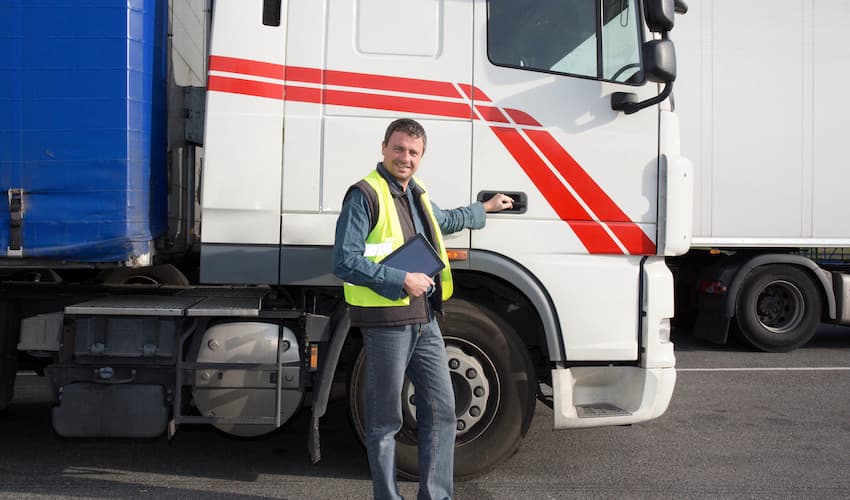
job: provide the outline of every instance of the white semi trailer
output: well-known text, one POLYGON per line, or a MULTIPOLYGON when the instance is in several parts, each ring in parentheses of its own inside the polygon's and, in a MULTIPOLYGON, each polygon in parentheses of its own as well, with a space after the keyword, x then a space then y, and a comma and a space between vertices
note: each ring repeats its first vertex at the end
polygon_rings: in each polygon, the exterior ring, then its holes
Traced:
POLYGON ((695 334, 717 342, 725 342, 731 330, 738 330, 753 346, 766 351, 787 351, 807 343, 821 322, 844 323, 850 321, 846 250, 850 247, 850 207, 845 188, 850 180, 847 118, 850 114, 850 102, 841 97, 850 73, 850 45, 845 27, 850 23, 850 3, 840 0, 771 2, 761 1, 705 0, 691 3, 688 15, 679 19, 674 34, 679 64, 675 95, 675 107, 682 120, 682 153, 693 160, 696 174, 692 250, 683 257, 670 260, 677 279, 677 317, 695 320, 695 334))

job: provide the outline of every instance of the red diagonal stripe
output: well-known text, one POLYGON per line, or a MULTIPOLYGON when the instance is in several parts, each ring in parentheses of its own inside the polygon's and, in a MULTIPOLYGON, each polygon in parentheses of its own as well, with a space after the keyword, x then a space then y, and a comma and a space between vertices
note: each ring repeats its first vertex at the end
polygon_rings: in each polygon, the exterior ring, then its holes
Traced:
POLYGON ((632 255, 651 255, 656 253, 657 248, 654 242, 648 237, 640 226, 633 222, 605 222, 609 228, 632 255))
POLYGON ((519 125, 532 126, 540 127, 541 124, 528 114, 522 111, 510 108, 506 108, 505 110, 509 116, 513 119, 513 121, 519 125))
POLYGON ((491 102, 491 99, 482 91, 477 87, 467 84, 460 83, 458 85, 466 95, 467 98, 477 101, 491 102))
POLYGON ((284 95, 284 86, 280 84, 276 84, 251 80, 240 79, 211 75, 208 79, 207 89, 213 91, 248 95, 276 99, 283 99, 284 95))
POLYGON ((629 220, 626 216, 597 184, 566 150, 565 151, 549 132, 544 130, 535 130, 525 129, 524 131, 558 171, 570 184, 573 188, 592 209, 601 220, 614 221, 625 221, 629 220))
POLYGON ((621 254, 622 250, 600 224, 592 219, 538 155, 533 150, 516 129, 501 127, 490 127, 493 131, 562 220, 566 221, 585 247, 590 253, 621 254))
POLYGON ((245 59, 213 55, 209 57, 209 71, 220 71, 278 79, 282 79, 284 74, 284 66, 277 64, 245 59))
POLYGON ((635 224, 631 220, 577 162, 554 138, 548 131, 524 129, 526 133, 532 141, 543 153, 549 161, 572 187, 575 191, 594 212, 598 219, 606 222, 615 222, 619 224, 607 224, 610 228, 631 254, 655 253, 655 245, 649 237, 635 224))
POLYGON ((481 116, 483 120, 490 122, 505 123, 509 123, 508 119, 504 115, 499 108, 490 106, 476 105, 475 108, 481 116))

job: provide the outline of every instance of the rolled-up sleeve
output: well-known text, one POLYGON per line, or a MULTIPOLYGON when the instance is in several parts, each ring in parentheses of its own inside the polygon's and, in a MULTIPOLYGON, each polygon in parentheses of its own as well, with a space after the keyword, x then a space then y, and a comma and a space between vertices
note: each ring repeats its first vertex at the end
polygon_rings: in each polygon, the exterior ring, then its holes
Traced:
POLYGON ((444 210, 431 201, 433 212, 443 234, 450 234, 465 229, 480 229, 484 227, 486 223, 486 212, 482 203, 478 202, 473 203, 465 207, 444 210))
POLYGON ((395 300, 402 296, 405 271, 375 263, 364 257, 366 238, 371 230, 370 225, 370 211, 365 195, 357 189, 351 189, 345 199, 337 222, 333 252, 333 274, 345 282, 366 287, 387 298, 395 300))

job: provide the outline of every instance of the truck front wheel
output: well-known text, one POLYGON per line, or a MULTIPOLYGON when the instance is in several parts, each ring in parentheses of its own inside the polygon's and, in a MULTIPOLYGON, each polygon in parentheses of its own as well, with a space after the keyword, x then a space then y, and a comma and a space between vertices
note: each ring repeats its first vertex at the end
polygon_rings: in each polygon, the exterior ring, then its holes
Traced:
MULTIPOLYGON (((438 321, 445 341, 456 404, 457 428, 454 468, 454 477, 465 480, 485 473, 512 455, 517 449, 528 428, 535 407, 536 383, 531 360, 527 350, 510 326, 489 310, 463 300, 457 299, 445 303, 446 317, 438 321)), ((404 420, 402 430, 396 435, 396 461, 399 474, 407 479, 416 479, 418 475, 418 460, 413 393, 415 389, 406 379, 401 397, 404 420)), ((365 398, 364 354, 361 350, 352 371, 349 386, 349 406, 354 427, 362 443, 365 439, 363 406, 365 398)))
POLYGON ((755 347, 766 352, 786 352, 797 348, 808 342, 814 334, 821 318, 821 295, 813 279, 804 271, 794 266, 768 265, 754 270, 747 278, 737 298, 736 316, 740 332, 745 339, 755 347))

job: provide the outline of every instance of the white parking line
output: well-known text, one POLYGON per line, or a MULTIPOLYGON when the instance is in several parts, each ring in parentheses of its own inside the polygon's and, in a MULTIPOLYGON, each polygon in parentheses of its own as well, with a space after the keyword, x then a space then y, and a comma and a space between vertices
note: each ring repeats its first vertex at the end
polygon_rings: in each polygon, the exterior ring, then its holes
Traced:
POLYGON ((838 366, 833 367, 781 367, 749 368, 745 367, 735 368, 677 368, 677 372, 756 372, 787 371, 850 371, 850 367, 838 366))
MULTIPOLYGON (((759 368, 755 367, 749 368, 745 367, 731 368, 677 368, 676 372, 762 372, 801 371, 850 371, 850 367, 838 366, 833 367, 767 367, 759 368)), ((37 372, 23 371, 16 374, 19 376, 38 376, 37 372)))

